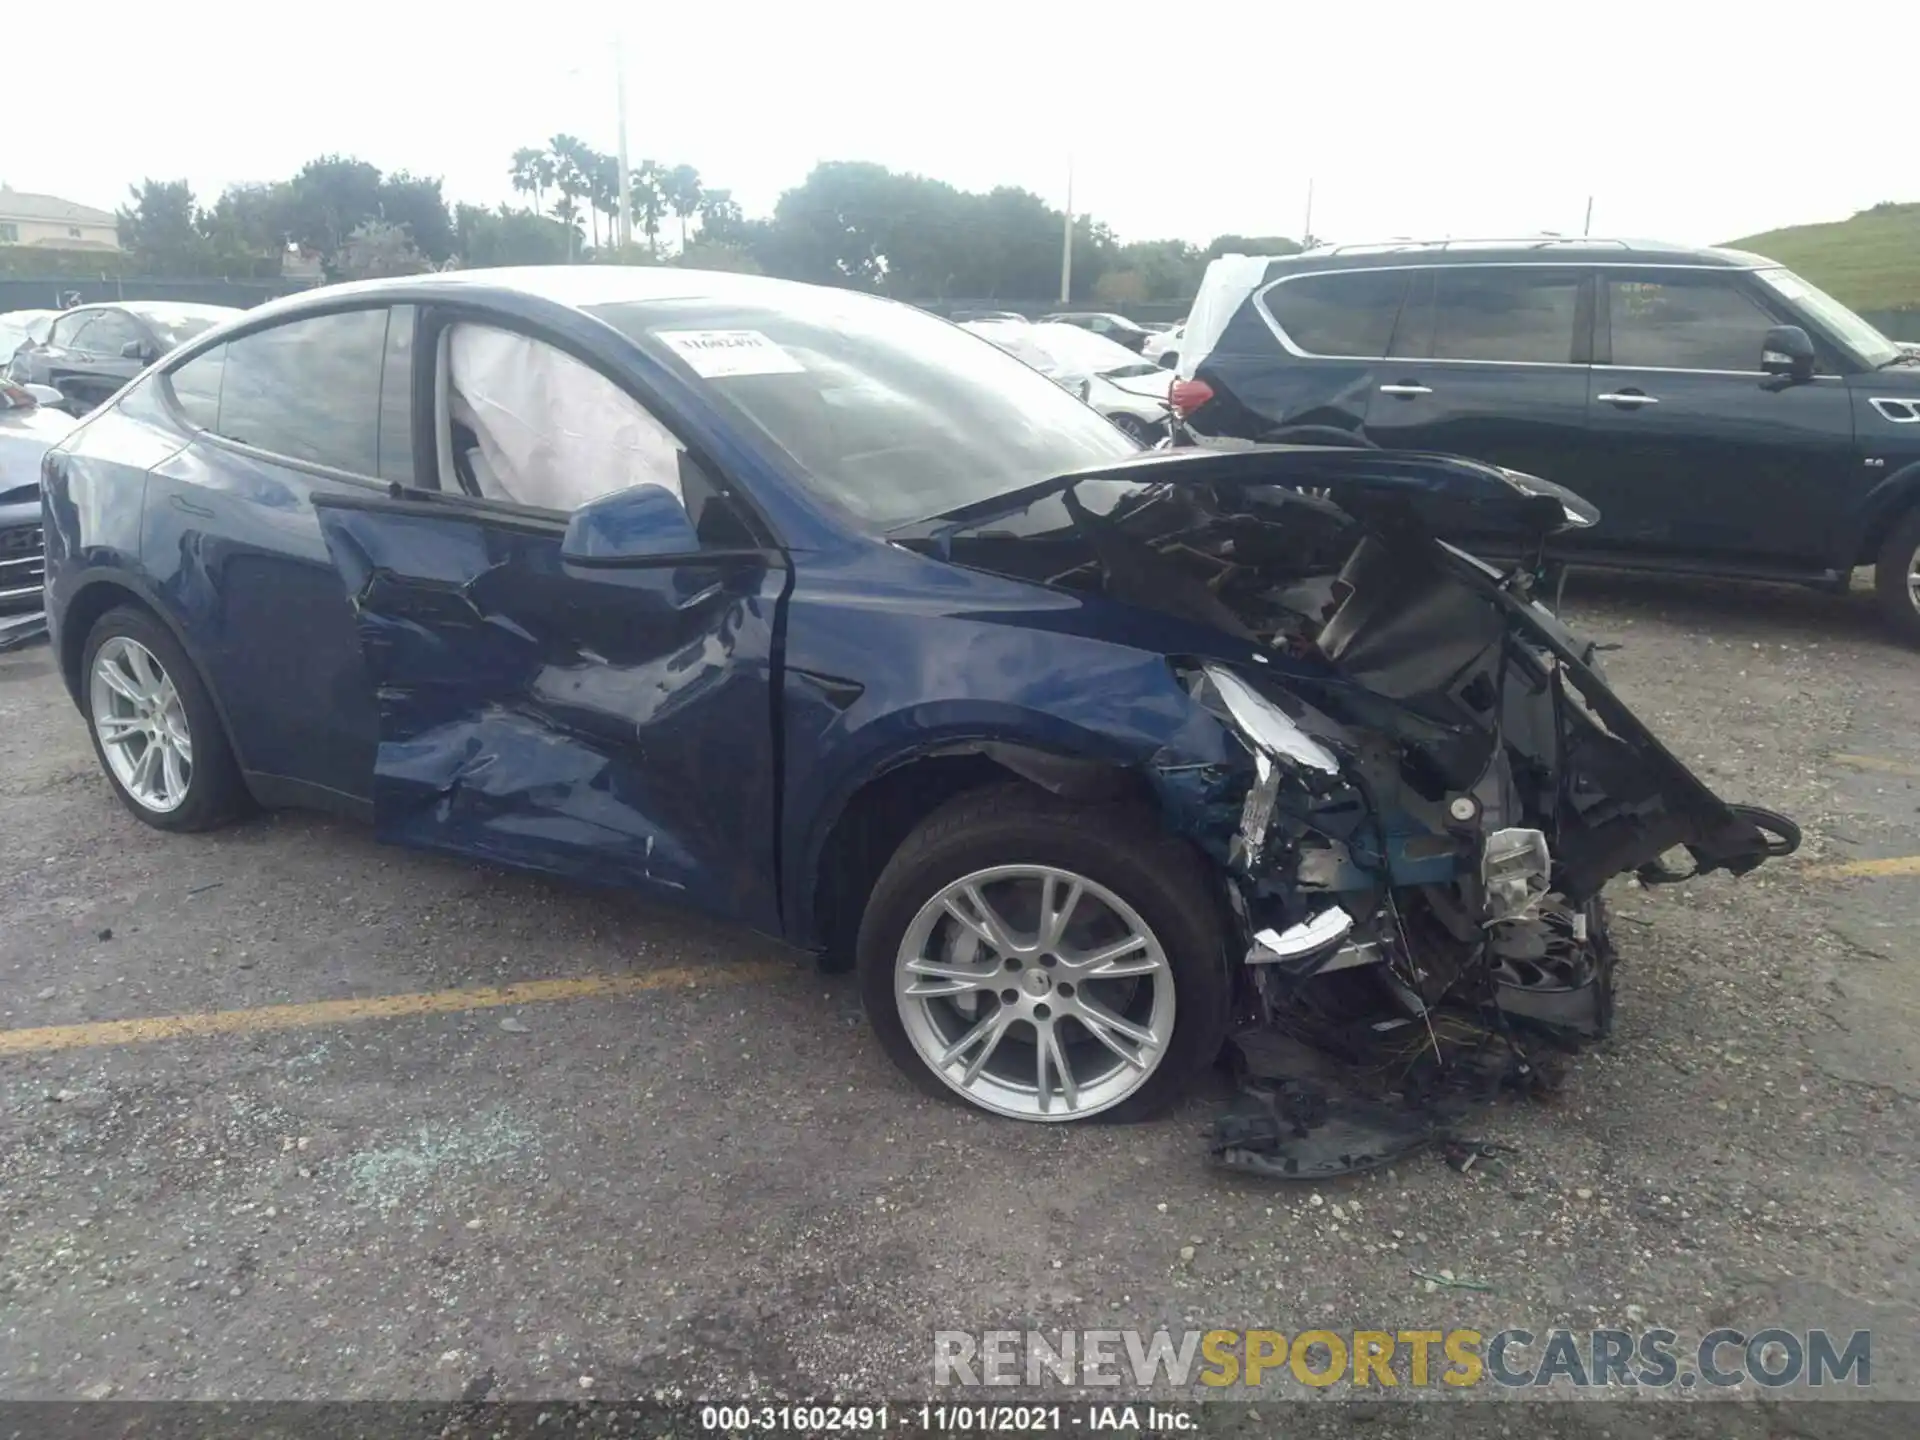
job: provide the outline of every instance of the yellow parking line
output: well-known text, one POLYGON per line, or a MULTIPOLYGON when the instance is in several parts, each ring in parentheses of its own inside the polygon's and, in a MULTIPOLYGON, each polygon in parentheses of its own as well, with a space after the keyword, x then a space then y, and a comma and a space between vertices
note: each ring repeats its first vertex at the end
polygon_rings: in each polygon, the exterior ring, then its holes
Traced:
POLYGON ((1804 873, 1813 878, 1860 878, 1902 876, 1920 876, 1920 856, 1904 856, 1807 867, 1804 873))
POLYGON ((316 1027, 344 1022, 464 1011, 553 1001, 622 996, 662 989, 734 986, 794 973, 795 967, 777 963, 759 962, 695 967, 669 967, 634 975, 545 980, 505 985, 348 999, 0 1031, 0 1055, 139 1043, 168 1039, 316 1027))
POLYGON ((1907 777, 1920 778, 1920 766, 1912 763, 1872 756, 1849 754, 1836 754, 1833 758, 1835 762, 1852 768, 1907 777))

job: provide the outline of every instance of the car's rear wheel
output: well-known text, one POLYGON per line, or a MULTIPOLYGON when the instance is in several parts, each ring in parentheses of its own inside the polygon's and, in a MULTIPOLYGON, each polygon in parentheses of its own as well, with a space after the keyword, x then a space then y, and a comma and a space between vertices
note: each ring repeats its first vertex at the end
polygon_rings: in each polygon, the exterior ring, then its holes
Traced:
POLYGON ((144 610, 123 606, 106 612, 92 628, 83 654, 83 698, 96 754, 116 793, 135 816, 156 828, 178 831, 202 830, 220 824, 243 807, 245 791, 216 712, 192 664, 166 628, 144 610))
POLYGON ((889 1056, 927 1091, 1003 1116, 1038 1121, 1145 1117, 1164 1107, 1219 1050, 1227 1017, 1227 985, 1218 908, 1196 856, 1133 808, 1069 804, 1022 785, 965 794, 930 817, 904 842, 875 885, 859 934, 858 961, 866 1012, 889 1056))
POLYGON ((1887 537, 1876 560, 1876 595, 1883 614, 1901 637, 1911 643, 1920 644, 1920 506, 1906 514, 1887 537))

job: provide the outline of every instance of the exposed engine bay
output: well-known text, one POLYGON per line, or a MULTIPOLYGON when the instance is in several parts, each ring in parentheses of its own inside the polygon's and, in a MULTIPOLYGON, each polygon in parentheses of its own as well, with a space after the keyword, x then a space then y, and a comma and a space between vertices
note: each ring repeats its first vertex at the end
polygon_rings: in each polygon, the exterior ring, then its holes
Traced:
POLYGON ((1329 450, 1206 456, 1185 480, 1125 486, 1112 471, 1036 499, 1021 513, 965 522, 938 537, 952 559, 1200 622, 1239 644, 1168 660, 1219 737, 1183 736, 1144 767, 1166 819, 1217 861, 1235 940, 1236 1050, 1244 1090, 1218 1124, 1212 1148, 1224 1164, 1297 1179, 1365 1168, 1448 1136, 1470 1105, 1502 1091, 1550 1087, 1560 1058, 1612 1027, 1615 959, 1602 887, 1622 873, 1660 884, 1720 870, 1738 875, 1798 847, 1798 829, 1782 816, 1722 802, 1648 732, 1605 684, 1593 652, 1531 597, 1538 564, 1496 570, 1435 536, 1478 527, 1523 550, 1581 517, 1578 500, 1531 478, 1447 458, 1329 450), (1438 486, 1432 476, 1449 466, 1470 473, 1438 486))

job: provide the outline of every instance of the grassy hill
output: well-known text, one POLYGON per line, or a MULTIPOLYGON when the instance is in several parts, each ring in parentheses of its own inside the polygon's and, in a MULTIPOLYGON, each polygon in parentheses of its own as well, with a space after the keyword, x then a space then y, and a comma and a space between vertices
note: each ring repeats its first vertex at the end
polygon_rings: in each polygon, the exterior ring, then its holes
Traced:
POLYGON ((1779 261, 1856 310, 1920 309, 1920 203, 1883 203, 1843 221, 1788 227, 1727 242, 1731 247, 1755 252, 1779 261))

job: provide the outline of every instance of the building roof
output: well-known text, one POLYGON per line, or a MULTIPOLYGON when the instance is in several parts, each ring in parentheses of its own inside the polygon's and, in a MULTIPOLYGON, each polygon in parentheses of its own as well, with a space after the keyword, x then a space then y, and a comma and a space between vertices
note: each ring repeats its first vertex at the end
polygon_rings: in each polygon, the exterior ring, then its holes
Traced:
POLYGON ((0 219, 37 221, 55 223, 112 226, 117 222, 114 213, 78 204, 54 196, 14 190, 0 184, 0 219))

